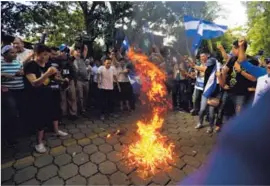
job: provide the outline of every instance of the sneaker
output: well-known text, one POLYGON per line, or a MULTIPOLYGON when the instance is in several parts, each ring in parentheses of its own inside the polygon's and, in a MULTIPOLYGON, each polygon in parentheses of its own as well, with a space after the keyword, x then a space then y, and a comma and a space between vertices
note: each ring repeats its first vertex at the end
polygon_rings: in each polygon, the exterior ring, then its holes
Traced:
POLYGON ((102 116, 101 115, 100 120, 104 121, 106 119, 104 118, 106 117, 102 116))
POLYGON ((220 132, 221 128, 220 126, 216 126, 215 131, 216 132, 220 132))
POLYGON ((195 129, 199 129, 203 127, 204 126, 200 123, 198 123, 195 127, 195 129))
POLYGON ((198 112, 197 111, 193 109, 191 112, 191 115, 194 116, 198 115, 198 112))
POLYGON ((57 135, 58 135, 62 137, 67 136, 69 134, 63 131, 59 130, 58 129, 57 135))
POLYGON ((211 127, 209 127, 206 132, 209 134, 211 134, 213 132, 213 128, 211 127))
POLYGON ((43 143, 39 143, 41 144, 35 145, 35 148, 38 153, 45 153, 47 151, 43 143))

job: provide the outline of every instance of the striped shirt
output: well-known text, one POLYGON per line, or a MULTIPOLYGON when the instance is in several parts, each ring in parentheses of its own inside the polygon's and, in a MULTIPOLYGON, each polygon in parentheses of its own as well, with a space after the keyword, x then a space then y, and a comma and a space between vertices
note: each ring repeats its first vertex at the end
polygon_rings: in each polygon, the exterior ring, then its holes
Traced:
MULTIPOLYGON (((15 90, 24 89, 24 85, 23 76, 14 76, 14 78, 6 80, 5 78, 1 78, 1 80, 2 86, 3 86, 11 90, 15 90)), ((17 60, 12 61, 14 62, 8 63, 3 60, 1 62, 1 73, 6 73, 11 75, 15 75, 22 67, 22 64, 17 60)))

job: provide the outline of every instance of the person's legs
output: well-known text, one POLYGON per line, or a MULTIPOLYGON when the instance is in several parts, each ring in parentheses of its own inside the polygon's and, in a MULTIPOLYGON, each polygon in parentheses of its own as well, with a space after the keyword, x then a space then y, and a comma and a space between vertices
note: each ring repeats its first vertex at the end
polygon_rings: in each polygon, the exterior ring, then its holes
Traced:
POLYGON ((209 127, 207 131, 207 133, 212 133, 213 131, 215 119, 215 107, 211 106, 209 106, 209 127))
POLYGON ((199 122, 195 128, 199 129, 200 128, 203 126, 203 122, 206 111, 208 107, 206 106, 208 106, 207 103, 207 98, 203 96, 202 96, 201 100, 201 104, 199 114, 199 122))
POLYGON ((44 134, 44 130, 42 129, 43 130, 38 130, 37 135, 37 145, 35 145, 35 148, 37 152, 41 153, 45 153, 47 150, 45 147, 44 142, 43 144, 44 134))
POLYGON ((132 110, 135 110, 135 103, 136 101, 135 102, 135 98, 136 100, 135 95, 133 91, 132 85, 129 83, 129 91, 130 97, 129 98, 130 106, 132 110))
POLYGON ((173 109, 176 110, 178 109, 178 100, 179 86, 179 82, 175 80, 173 81, 172 94, 173 109))
POLYGON ((16 126, 18 121, 18 113, 15 100, 13 97, 11 92, 2 92, 1 95, 1 109, 3 125, 2 126, 3 141, 5 141, 9 144, 13 144, 15 143, 15 139, 16 135, 15 133, 17 131, 13 129, 17 127, 16 126))
POLYGON ((234 98, 235 107, 236 115, 238 115, 241 111, 242 110, 244 105, 245 105, 246 100, 246 96, 242 95, 236 95, 234 98))
POLYGON ((179 109, 182 109, 180 110, 184 109, 185 105, 183 104, 185 104, 184 95, 185 97, 184 92, 185 91, 184 82, 182 81, 180 81, 179 84, 178 99, 179 109))
POLYGON ((183 80, 180 84, 180 89, 179 94, 180 92, 179 96, 180 95, 179 97, 182 110, 183 109, 186 111, 188 111, 188 101, 187 86, 187 80, 183 80))
POLYGON ((60 95, 61 93, 61 108, 62 114, 63 116, 67 116, 67 90, 61 90, 60 95))
POLYGON ((202 90, 196 89, 195 87, 193 97, 194 103, 193 101, 194 105, 193 103, 194 108, 193 109, 193 113, 191 114, 195 115, 199 112, 200 108, 201 99, 202 95, 202 90))
POLYGON ((92 101, 93 99, 93 104, 95 108, 98 108, 99 98, 99 94, 98 90, 99 92, 98 86, 96 82, 93 82, 92 86, 92 90, 91 91, 93 92, 92 97, 93 95, 92 101))
POLYGON ((100 95, 100 104, 101 108, 100 106, 101 110, 100 108, 101 116, 101 120, 104 120, 104 117, 106 113, 106 104, 107 100, 106 95, 106 90, 102 89, 99 89, 100 95))
POLYGON ((77 87, 76 85, 77 90, 78 102, 79 109, 78 109, 80 113, 83 113, 85 111, 84 108, 84 84, 83 86, 84 82, 83 81, 79 81, 78 79, 77 83, 77 87))
POLYGON ((114 112, 114 94, 113 90, 107 90, 106 95, 107 95, 107 99, 106 110, 108 114, 113 114, 114 112))
POLYGON ((131 111, 131 107, 132 93, 132 87, 130 83, 131 82, 128 82, 125 84, 126 88, 126 96, 127 94, 126 99, 126 105, 128 110, 131 111))
POLYGON ((88 102, 89 98, 88 100, 89 90, 89 83, 90 82, 86 81, 84 83, 84 89, 83 87, 84 93, 84 108, 87 108, 88 106, 88 102))
POLYGON ((194 86, 190 84, 188 84, 187 94, 188 106, 189 110, 192 110, 194 107, 193 102, 193 98, 194 86))
POLYGON ((60 92, 61 91, 57 90, 52 93, 52 100, 51 107, 50 112, 51 110, 51 115, 50 117, 53 123, 53 129, 56 135, 63 136, 67 136, 68 134, 60 130, 59 129, 59 125, 61 122, 62 118, 60 102, 61 102, 60 92))
POLYGON ((76 91, 74 80, 71 80, 69 87, 69 89, 67 91, 67 97, 68 105, 69 115, 75 118, 77 115, 77 106, 76 91))
POLYGON ((22 90, 18 90, 12 91, 12 95, 15 100, 16 104, 16 108, 18 112, 19 117, 22 118, 23 114, 23 88, 22 90))
POLYGON ((37 132, 37 145, 35 145, 35 148, 37 152, 41 153, 45 153, 47 150, 43 142, 44 136, 44 130, 51 124, 52 120, 52 109, 51 111, 53 105, 51 105, 53 101, 52 96, 52 94, 48 94, 45 98, 41 97, 40 97, 36 100, 37 102, 33 104, 33 117, 32 115, 33 122, 35 125, 37 132))
POLYGON ((225 107, 228 101, 228 94, 225 90, 224 92, 222 92, 220 96, 221 96, 220 103, 219 107, 217 111, 217 116, 216 125, 218 129, 219 131, 219 129, 223 123, 223 117, 225 109, 225 107))

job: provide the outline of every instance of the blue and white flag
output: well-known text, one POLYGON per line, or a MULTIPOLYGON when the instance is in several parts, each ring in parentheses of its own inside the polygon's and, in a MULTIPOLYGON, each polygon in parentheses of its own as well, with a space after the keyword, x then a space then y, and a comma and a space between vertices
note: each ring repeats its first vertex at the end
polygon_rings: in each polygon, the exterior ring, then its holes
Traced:
POLYGON ((195 37, 193 36, 197 35, 198 30, 198 26, 201 20, 193 17, 191 16, 184 16, 184 22, 186 34, 189 37, 195 37))
POLYGON ((216 75, 216 72, 220 70, 221 66, 222 65, 218 62, 219 61, 213 58, 211 58, 207 60, 216 60, 215 63, 216 63, 214 69, 213 69, 209 78, 206 84, 203 94, 206 98, 210 98, 214 92, 216 88, 218 83, 216 75))
POLYGON ((137 96, 140 92, 141 86, 141 82, 139 76, 137 76, 135 72, 130 72, 128 75, 129 80, 132 86, 134 94, 137 94, 137 96))
POLYGON ((128 50, 130 45, 129 44, 127 36, 125 36, 125 40, 124 38, 122 45, 121 46, 126 52, 128 50))
POLYGON ((226 26, 216 24, 212 22, 191 17, 192 16, 184 16, 184 23, 187 37, 193 37, 192 52, 195 52, 199 47, 202 40, 203 39, 209 39, 216 38, 221 36, 227 31, 228 27, 226 26))

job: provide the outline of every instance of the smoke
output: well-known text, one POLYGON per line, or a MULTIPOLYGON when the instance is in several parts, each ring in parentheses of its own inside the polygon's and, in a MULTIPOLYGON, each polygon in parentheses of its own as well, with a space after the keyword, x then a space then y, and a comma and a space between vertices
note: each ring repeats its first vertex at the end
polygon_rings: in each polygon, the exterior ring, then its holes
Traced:
POLYGON ((206 1, 190 2, 184 1, 182 2, 133 2, 132 5, 133 13, 128 26, 125 32, 129 39, 131 43, 137 46, 142 49, 144 53, 148 54, 150 52, 150 48, 155 45, 161 48, 166 44, 170 48, 172 48, 182 55, 190 54, 190 50, 192 45, 192 39, 186 37, 183 21, 183 15, 189 15, 198 18, 205 19, 211 21, 215 18, 216 14, 215 8, 218 12, 218 6, 215 7, 215 2, 204 2, 206 1), (147 27, 144 25, 150 25, 147 27))

